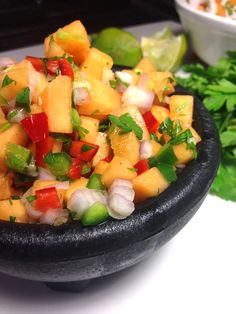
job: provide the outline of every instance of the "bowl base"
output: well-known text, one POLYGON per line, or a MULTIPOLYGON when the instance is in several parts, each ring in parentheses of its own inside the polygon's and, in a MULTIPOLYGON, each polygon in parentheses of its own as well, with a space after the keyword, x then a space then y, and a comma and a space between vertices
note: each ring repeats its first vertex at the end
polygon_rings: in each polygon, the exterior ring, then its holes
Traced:
POLYGON ((52 290, 56 291, 67 292, 72 292, 76 293, 81 292, 87 288, 91 281, 92 280, 83 280, 81 281, 62 282, 45 282, 46 286, 52 290))

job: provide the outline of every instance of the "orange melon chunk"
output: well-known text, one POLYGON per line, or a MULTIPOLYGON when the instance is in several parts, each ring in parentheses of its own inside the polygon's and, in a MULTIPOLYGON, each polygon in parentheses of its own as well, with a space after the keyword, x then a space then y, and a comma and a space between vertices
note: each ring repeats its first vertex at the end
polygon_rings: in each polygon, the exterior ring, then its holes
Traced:
POLYGON ((80 70, 87 74, 88 75, 100 80, 102 80, 103 72, 103 70, 106 66, 106 68, 111 69, 113 65, 113 61, 111 57, 95 48, 91 48, 87 57, 80 66, 80 70))
POLYGON ((155 196, 164 191, 169 185, 167 181, 156 167, 154 167, 144 172, 136 177, 132 180, 133 186, 133 188, 135 192, 135 202, 139 202, 151 197, 155 196))
POLYGON ((15 218, 15 222, 22 223, 27 223, 29 219, 27 214, 26 209, 24 205, 21 200, 11 200, 11 202, 8 201, 10 200, 4 200, 0 201, 0 220, 10 221, 10 217, 15 218))
POLYGON ((51 81, 41 94, 40 98, 40 102, 42 106, 43 111, 47 114, 48 120, 49 130, 50 132, 65 133, 72 133, 72 123, 71 118, 72 104, 71 99, 72 87, 71 78, 67 76, 58 76, 52 81, 51 81))
POLYGON ((137 175, 135 171, 133 171, 131 163, 126 159, 121 157, 115 156, 109 164, 102 176, 102 180, 105 186, 109 187, 116 178, 126 179, 127 180, 131 180, 137 176, 135 175, 137 175))
POLYGON ((78 109, 79 113, 83 115, 91 115, 96 113, 98 115, 96 116, 110 114, 115 111, 119 109, 121 105, 121 100, 119 95, 115 90, 108 86, 103 83, 99 80, 88 76, 87 79, 88 83, 90 87, 89 96, 89 98, 79 104, 78 109))
POLYGON ((58 45, 67 53, 73 56, 75 63, 79 64, 85 60, 88 55, 89 51, 90 44, 88 36, 86 31, 82 23, 78 20, 69 24, 64 27, 59 29, 55 34, 55 40, 58 45))

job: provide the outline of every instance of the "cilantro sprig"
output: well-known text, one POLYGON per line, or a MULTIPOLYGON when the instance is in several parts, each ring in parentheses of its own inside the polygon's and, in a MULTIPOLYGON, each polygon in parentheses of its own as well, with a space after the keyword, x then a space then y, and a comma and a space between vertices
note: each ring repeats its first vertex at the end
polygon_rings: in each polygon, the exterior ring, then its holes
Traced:
POLYGON ((128 133, 133 131, 136 135, 139 140, 141 140, 143 135, 143 131, 142 129, 134 120, 129 114, 130 113, 126 113, 118 117, 113 115, 109 115, 108 118, 110 121, 110 122, 119 127, 121 131, 120 132, 121 135, 124 134, 128 133))
MULTIPOLYGON (((231 51, 227 53, 227 57, 220 59, 215 66, 204 67, 202 64, 195 64, 185 65, 183 68, 184 71, 190 74, 187 78, 176 77, 179 84, 195 93, 203 102, 203 103, 210 112, 217 126, 219 132, 221 144, 221 163, 216 177, 210 190, 215 194, 227 200, 236 201, 236 118, 236 51, 231 51)), ((193 144, 189 143, 190 147, 193 144)))

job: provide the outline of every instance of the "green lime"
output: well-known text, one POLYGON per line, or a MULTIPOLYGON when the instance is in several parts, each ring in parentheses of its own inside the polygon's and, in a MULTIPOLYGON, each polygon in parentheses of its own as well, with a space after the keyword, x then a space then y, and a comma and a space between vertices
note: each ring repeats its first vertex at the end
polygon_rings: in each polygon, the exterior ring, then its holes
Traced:
POLYGON ((152 37, 158 40, 165 39, 169 39, 174 37, 174 36, 170 28, 168 27, 164 27, 161 31, 155 33, 155 35, 154 33, 152 37))
POLYGON ((93 40, 92 46, 108 54, 113 58, 114 64, 123 66, 134 67, 139 62, 142 57, 142 52, 139 41, 130 33, 121 29, 117 28, 107 28, 98 33, 93 40))
POLYGON ((187 48, 187 41, 185 35, 182 34, 178 36, 174 36, 174 35, 166 31, 161 34, 156 33, 151 37, 143 37, 141 40, 141 45, 144 57, 149 57, 156 66, 159 71, 174 71, 178 69, 182 62, 186 52, 187 48))

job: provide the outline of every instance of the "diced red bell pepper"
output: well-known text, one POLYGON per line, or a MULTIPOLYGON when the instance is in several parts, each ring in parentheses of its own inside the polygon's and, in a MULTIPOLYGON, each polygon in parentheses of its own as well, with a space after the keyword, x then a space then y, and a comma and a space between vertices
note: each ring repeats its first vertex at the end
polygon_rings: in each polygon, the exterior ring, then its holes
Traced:
POLYGON ((52 150, 54 143, 54 138, 50 136, 49 136, 42 141, 36 143, 36 161, 37 165, 42 166, 44 165, 44 157, 52 150))
POLYGON ((32 64, 36 71, 41 72, 39 73, 44 73, 44 67, 43 63, 42 58, 33 57, 31 56, 27 56, 26 59, 27 60, 32 64))
POLYGON ((112 158, 113 160, 114 155, 112 153, 110 154, 105 158, 101 160, 103 161, 110 162, 111 162, 112 158))
POLYGON ((149 169, 149 165, 147 160, 145 159, 141 160, 139 160, 134 166, 134 167, 137 171, 137 175, 139 175, 148 170, 149 169))
POLYGON ((73 141, 69 152, 71 156, 75 157, 79 157, 83 160, 85 161, 89 161, 93 159, 93 158, 96 154, 100 146, 82 141, 73 141))
POLYGON ((73 81, 74 79, 74 74, 72 66, 70 62, 66 59, 60 59, 58 60, 62 76, 63 75, 69 76, 73 81))
POLYGON ((47 188, 42 189, 35 191, 36 195, 35 206, 36 210, 38 210, 42 212, 45 212, 50 209, 60 209, 62 208, 62 204, 61 203, 55 187, 49 187, 47 188))
POLYGON ((52 75, 56 75, 59 68, 59 64, 58 60, 47 60, 46 65, 47 65, 47 69, 48 73, 52 75))
POLYGON ((25 118, 21 121, 21 124, 32 141, 32 142, 36 143, 41 141, 45 139, 48 135, 49 133, 48 124, 48 120, 47 115, 43 112, 39 113, 33 114, 25 118))
POLYGON ((70 179, 79 179, 81 177, 81 173, 83 165, 83 160, 79 158, 72 158, 72 163, 69 171, 68 176, 70 179))
POLYGON ((147 128, 150 134, 151 133, 157 131, 160 125, 160 123, 158 121, 152 113, 151 111, 148 111, 142 115, 143 118, 145 122, 147 128))

